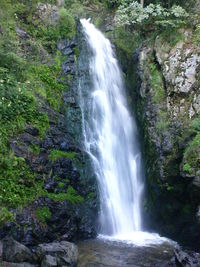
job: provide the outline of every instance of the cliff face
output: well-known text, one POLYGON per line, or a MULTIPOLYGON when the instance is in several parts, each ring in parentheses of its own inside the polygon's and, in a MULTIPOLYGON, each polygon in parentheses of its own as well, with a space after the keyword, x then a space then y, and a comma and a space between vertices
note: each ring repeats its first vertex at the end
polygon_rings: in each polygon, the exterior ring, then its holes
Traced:
MULTIPOLYGON (((28 10, 28 5, 18 7, 14 6, 17 22, 12 22, 14 27, 10 30, 5 27, 1 27, 3 43, 11 32, 17 40, 15 51, 12 46, 3 51, 5 45, 0 42, 0 51, 2 60, 0 65, 1 105, 0 103, 1 113, 0 118, 1 122, 0 135, 1 146, 0 153, 0 170, 1 196, 0 201, 1 205, 0 212, 0 238, 10 235, 19 241, 27 245, 35 245, 42 242, 49 242, 53 240, 74 240, 96 236, 98 205, 98 197, 96 181, 88 157, 85 152, 81 141, 81 112, 76 112, 76 118, 69 115, 79 108, 71 93, 71 89, 79 78, 78 61, 81 43, 76 41, 79 39, 80 31, 76 33, 75 20, 64 8, 47 4, 39 4, 32 9, 28 10), (11 53, 14 58, 10 65, 8 60, 11 53), (28 15, 32 15, 32 20, 28 22, 28 15), (62 35, 67 37, 62 40, 62 35), (20 73, 21 64, 23 68, 20 73), (79 131, 76 131, 75 124, 79 131)), ((6 3, 3 7, 5 12, 13 12, 13 7, 6 3)))
POLYGON ((200 92, 199 74, 200 62, 200 45, 195 43, 191 30, 179 30, 177 36, 173 36, 172 41, 166 39, 162 36, 157 36, 154 43, 143 45, 136 53, 131 62, 126 57, 121 55, 123 69, 126 74, 126 78, 133 109, 135 110, 141 132, 144 155, 146 174, 146 198, 144 202, 145 215, 150 217, 151 227, 181 242, 198 248, 199 244, 199 228, 200 224, 199 217, 200 193, 199 194, 200 180, 200 92))

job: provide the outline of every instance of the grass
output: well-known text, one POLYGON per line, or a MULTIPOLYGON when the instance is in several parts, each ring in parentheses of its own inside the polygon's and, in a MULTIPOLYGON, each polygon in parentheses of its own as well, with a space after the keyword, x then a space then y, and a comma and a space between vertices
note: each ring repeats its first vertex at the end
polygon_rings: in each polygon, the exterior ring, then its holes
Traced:
POLYGON ((151 86, 153 91, 152 96, 152 100, 155 104, 159 104, 161 102, 165 99, 165 92, 163 84, 162 75, 160 71, 158 69, 155 63, 151 63, 149 66, 149 68, 151 72, 151 86))
POLYGON ((60 201, 68 201, 72 203, 79 204, 77 203, 81 203, 85 200, 84 199, 81 195, 78 195, 76 191, 73 187, 69 185, 66 194, 65 192, 57 193, 58 194, 54 193, 47 193, 46 196, 51 199, 57 202, 60 201))
POLYGON ((44 207, 40 208, 38 207, 35 212, 37 219, 44 223, 51 218, 51 212, 49 208, 50 207, 44 207))
POLYGON ((49 155, 49 159, 52 161, 55 161, 60 158, 68 158, 72 159, 75 158, 76 154, 76 152, 67 152, 59 150, 51 150, 49 155))
POLYGON ((200 163, 200 132, 198 132, 195 136, 188 144, 184 152, 183 162, 184 162, 183 170, 188 173, 190 174, 194 174, 195 176, 196 171, 200 170, 199 169, 200 163))

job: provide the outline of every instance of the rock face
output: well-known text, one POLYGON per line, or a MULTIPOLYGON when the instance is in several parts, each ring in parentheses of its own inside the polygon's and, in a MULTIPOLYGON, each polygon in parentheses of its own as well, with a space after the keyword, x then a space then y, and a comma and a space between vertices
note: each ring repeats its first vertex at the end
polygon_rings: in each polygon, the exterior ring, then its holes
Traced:
MULTIPOLYGON (((72 80, 79 75, 77 68, 75 51, 79 50, 76 38, 69 40, 61 40, 58 44, 58 48, 63 56, 68 55, 67 59, 63 62, 62 69, 62 78, 69 89, 63 92, 63 106, 59 111, 55 111, 48 103, 44 103, 40 108, 48 114, 49 120, 49 127, 43 139, 39 136, 38 130, 31 125, 26 125, 24 131, 10 141, 10 146, 16 157, 24 158, 29 166, 32 173, 36 176, 36 180, 42 182, 36 193, 36 200, 22 209, 13 210, 15 220, 0 227, 0 238, 4 237, 8 234, 12 235, 15 239, 26 245, 34 245, 44 242, 50 242, 54 240, 74 240, 96 236, 98 213, 98 190, 95 176, 91 166, 90 160, 84 151, 83 145, 81 141, 81 116, 80 109, 77 102, 71 93, 72 80)), ((48 5, 40 7, 42 13, 50 8, 48 5)), ((77 90, 76 83, 74 83, 74 90, 77 90)))
POLYGON ((200 196, 199 189, 200 185, 199 181, 200 167, 200 116, 199 109, 200 87, 199 80, 200 75, 199 71, 200 67, 200 47, 193 41, 191 32, 188 30, 181 30, 177 34, 180 40, 175 43, 171 43, 159 36, 156 39, 154 44, 142 46, 135 54, 133 60, 131 61, 121 57, 123 69, 127 76, 127 83, 133 108, 135 111, 141 134, 144 138, 142 143, 143 147, 146 173, 146 187, 147 191, 146 198, 144 202, 145 216, 149 216, 147 221, 153 222, 150 227, 181 242, 199 249, 199 214, 200 196))
POLYGON ((197 253, 189 251, 184 251, 177 249, 174 251, 175 257, 175 262, 176 266, 187 267, 198 267, 200 263, 200 257, 199 253, 197 253))

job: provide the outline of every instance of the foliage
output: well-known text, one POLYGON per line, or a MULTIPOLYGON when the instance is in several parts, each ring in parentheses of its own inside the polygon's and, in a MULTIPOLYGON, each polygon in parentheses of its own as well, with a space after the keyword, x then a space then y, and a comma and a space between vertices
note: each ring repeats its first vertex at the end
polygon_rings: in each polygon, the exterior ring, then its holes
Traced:
POLYGON ((158 69, 156 65, 156 63, 152 63, 148 66, 150 67, 151 75, 151 86, 153 91, 152 94, 152 101, 157 104, 158 104, 165 99, 165 92, 163 84, 162 75, 160 71, 158 69))
POLYGON ((44 223, 51 218, 51 212, 49 208, 50 207, 44 207, 40 208, 38 207, 35 212, 36 216, 40 221, 44 223))
POLYGON ((183 167, 183 170, 188 173, 191 174, 192 174, 193 171, 192 168, 189 163, 185 163, 183 167))
POLYGON ((33 144, 31 144, 29 148, 30 152, 34 154, 35 155, 39 155, 40 153, 40 146, 33 144))
POLYGON ((14 76, 9 74, 8 69, 4 68, 0 68, 0 121, 0 142, 5 143, 10 135, 12 135, 17 131, 22 131, 25 123, 30 123, 34 125, 40 132, 42 137, 48 126, 48 118, 46 114, 39 111, 37 106, 38 102, 32 92, 31 93, 30 82, 28 81, 24 83, 17 82, 14 76))
POLYGON ((184 171, 189 173, 190 174, 195 174, 195 172, 199 170, 200 162, 200 133, 199 130, 193 139, 192 139, 186 147, 186 148, 184 152, 183 162, 184 164, 183 169, 184 171))
POLYGON ((9 211, 6 207, 1 207, 0 210, 0 226, 6 224, 6 223, 14 221, 15 217, 16 216, 12 213, 14 212, 9 211))
POLYGON ((184 24, 184 19, 189 15, 182 7, 178 6, 174 6, 170 9, 166 9, 159 4, 153 5, 155 4, 150 4, 144 8, 141 5, 141 4, 135 1, 122 1, 122 2, 118 9, 116 13, 116 18, 115 18, 117 26, 127 26, 142 29, 143 31, 147 31, 152 30, 156 28, 163 27, 176 27, 184 24))
POLYGON ((78 195, 76 191, 73 187, 69 185, 67 191, 67 193, 62 192, 60 193, 47 193, 46 196, 51 199, 57 202, 58 201, 68 201, 72 203, 81 203, 85 200, 84 199, 82 196, 78 195))
POLYGON ((66 89, 67 91, 67 86, 60 82, 58 80, 59 75, 61 75, 61 66, 60 55, 58 52, 57 57, 57 62, 52 65, 42 64, 35 66, 32 67, 33 74, 31 74, 33 80, 37 81, 36 85, 35 86, 35 91, 45 99, 49 102, 50 106, 55 110, 59 112, 62 107, 63 103, 63 99, 62 94, 66 89))
POLYGON ((0 176, 0 204, 8 207, 13 208, 26 205, 31 202, 35 199, 39 197, 42 192, 42 184, 40 181, 36 181, 36 177, 34 173, 31 172, 28 166, 23 158, 14 156, 13 152, 11 150, 9 155, 1 153, 0 162, 0 167, 1 171, 0 176))
POLYGON ((59 150, 51 150, 49 155, 49 159, 53 161, 54 161, 60 158, 68 158, 72 159, 75 158, 76 154, 76 152, 67 152, 59 150))
POLYGON ((41 41, 42 45, 46 48, 51 52, 54 52, 56 48, 56 45, 59 40, 63 38, 70 38, 75 35, 75 22, 74 18, 70 12, 64 8, 60 8, 58 11, 58 19, 57 21, 53 21, 50 23, 46 23, 46 25, 43 21, 37 20, 33 20, 33 24, 29 30, 31 31, 34 38, 39 38, 41 41))
POLYGON ((123 27, 116 27, 112 33, 111 31, 110 36, 108 33, 107 35, 112 38, 112 40, 117 46, 120 50, 124 51, 127 55, 131 56, 133 53, 139 46, 142 42, 143 40, 143 38, 138 32, 134 31, 132 32, 128 30, 123 27))
POLYGON ((59 182, 58 185, 59 188, 63 188, 65 185, 65 183, 61 182, 59 182))
POLYGON ((200 24, 199 24, 195 26, 197 27, 196 28, 194 34, 194 40, 195 44, 198 44, 200 41, 200 24))

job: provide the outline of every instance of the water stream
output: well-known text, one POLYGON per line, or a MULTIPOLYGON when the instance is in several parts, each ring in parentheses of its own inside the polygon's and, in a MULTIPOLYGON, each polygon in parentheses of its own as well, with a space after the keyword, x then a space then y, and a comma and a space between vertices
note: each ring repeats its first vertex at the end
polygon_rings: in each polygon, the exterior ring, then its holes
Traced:
POLYGON ((92 55, 90 59, 90 74, 93 80, 93 88, 91 88, 89 103, 83 98, 81 103, 84 123, 84 136, 86 149, 92 159, 97 178, 99 183, 101 200, 101 233, 109 235, 122 235, 141 230, 142 229, 141 214, 141 197, 143 186, 141 175, 140 165, 141 156, 137 145, 136 134, 137 129, 135 123, 129 113, 124 93, 124 88, 120 70, 115 57, 109 40, 87 20, 81 20, 85 35, 92 51, 92 55), (87 119, 84 117, 87 113, 87 119))
POLYGON ((97 246, 104 240, 116 242, 121 241, 138 246, 160 245, 164 242, 168 242, 167 238, 162 238, 157 234, 142 232, 141 200, 143 191, 143 181, 141 165, 141 153, 138 145, 137 130, 136 124, 128 109, 122 75, 110 42, 89 20, 81 19, 84 35, 91 51, 91 55, 89 55, 89 74, 92 82, 90 88, 87 88, 80 83, 79 90, 80 103, 82 114, 83 134, 85 149, 90 156, 96 176, 98 180, 100 195, 101 206, 100 215, 100 233, 97 246))

